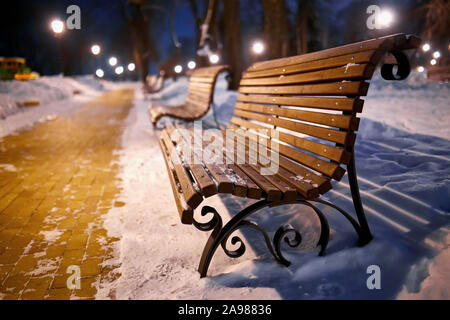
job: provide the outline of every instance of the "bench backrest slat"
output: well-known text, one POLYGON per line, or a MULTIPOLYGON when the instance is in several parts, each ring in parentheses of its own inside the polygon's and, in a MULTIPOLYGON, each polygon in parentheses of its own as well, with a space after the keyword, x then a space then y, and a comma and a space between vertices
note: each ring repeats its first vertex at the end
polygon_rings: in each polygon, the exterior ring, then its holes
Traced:
POLYGON ((255 63, 255 64, 248 68, 247 72, 259 71, 273 68, 282 67, 303 63, 320 60, 367 51, 383 49, 387 50, 395 46, 400 46, 408 41, 403 33, 361 42, 350 44, 342 46, 296 56, 255 63))
POLYGON ((367 51, 351 54, 321 60, 302 63, 280 67, 273 68, 260 71, 246 72, 243 75, 243 79, 249 79, 263 77, 286 75, 304 72, 310 72, 344 66, 350 63, 359 64, 375 64, 376 57, 374 55, 375 49, 367 51))
POLYGON ((247 79, 242 79, 240 85, 275 85, 296 84, 320 82, 325 82, 345 80, 371 79, 374 69, 373 65, 369 64, 348 64, 350 65, 316 71, 286 75, 253 78, 247 79))
POLYGON ((347 82, 338 82, 314 84, 279 86, 241 86, 238 91, 241 93, 254 94, 281 95, 304 95, 327 96, 361 96, 367 94, 368 84, 364 82, 356 81, 351 81, 347 82))
POLYGON ((356 112, 361 112, 362 110, 363 100, 352 98, 336 98, 314 97, 293 97, 271 96, 249 95, 243 95, 241 94, 237 96, 237 101, 253 103, 259 103, 271 105, 285 105, 301 107, 324 109, 332 110, 356 112))

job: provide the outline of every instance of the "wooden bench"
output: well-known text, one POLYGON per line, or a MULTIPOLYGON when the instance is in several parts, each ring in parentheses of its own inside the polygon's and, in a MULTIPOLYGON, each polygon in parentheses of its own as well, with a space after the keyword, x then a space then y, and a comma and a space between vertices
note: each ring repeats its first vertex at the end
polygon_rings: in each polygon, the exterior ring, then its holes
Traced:
POLYGON ((186 121, 194 121, 201 118, 207 114, 213 101, 214 92, 217 76, 222 72, 229 68, 226 66, 215 66, 213 67, 199 68, 193 72, 189 80, 189 85, 188 94, 185 102, 183 105, 175 106, 166 106, 158 104, 149 106, 149 112, 152 124, 155 125, 160 118, 167 116, 186 121))
POLYGON ((325 216, 316 204, 328 206, 340 213, 350 222, 359 237, 360 246, 373 239, 364 212, 359 192, 355 167, 354 148, 357 130, 360 122, 356 114, 362 112, 364 101, 359 98, 367 94, 370 80, 377 66, 389 54, 396 58, 396 64, 385 64, 380 68, 384 78, 390 80, 401 80, 409 76, 410 68, 404 50, 417 48, 421 43, 417 37, 399 34, 292 57, 256 63, 246 70, 241 80, 233 117, 228 127, 238 137, 246 136, 245 140, 232 138, 236 145, 233 151, 242 146, 246 153, 230 153, 230 148, 224 143, 222 159, 235 160, 232 164, 209 163, 203 159, 199 146, 208 146, 196 137, 191 128, 181 126, 169 127, 162 131, 159 141, 166 163, 177 207, 183 224, 193 224, 202 231, 213 230, 203 251, 198 270, 202 277, 206 276, 210 262, 219 244, 229 257, 240 257, 246 250, 240 237, 232 234, 238 229, 248 227, 261 231, 274 258, 283 265, 290 265, 280 250, 282 240, 293 248, 301 243, 301 234, 290 225, 283 225, 275 233, 272 242, 267 234, 255 223, 245 219, 251 214, 265 207, 274 207, 287 204, 301 204, 313 209, 321 224, 320 238, 316 246, 320 246, 319 256, 323 254, 329 240, 329 226, 325 216), (193 212, 205 199, 219 193, 224 193, 259 200, 236 215, 223 227, 221 217, 214 208, 205 205, 200 212, 204 216, 208 214, 212 217, 207 223, 201 223, 194 219, 193 212), (331 180, 340 181, 347 170, 356 218, 342 209, 320 197, 332 188, 331 180), (266 175, 261 174, 263 168, 267 168, 267 160, 276 152, 279 169, 272 174, 266 175), (255 140, 266 143, 258 146, 268 155, 252 156, 252 151, 256 151, 255 140), (226 246, 231 235, 232 243, 240 245, 237 250, 229 250, 226 246), (250 134, 257 131, 257 136, 250 134))

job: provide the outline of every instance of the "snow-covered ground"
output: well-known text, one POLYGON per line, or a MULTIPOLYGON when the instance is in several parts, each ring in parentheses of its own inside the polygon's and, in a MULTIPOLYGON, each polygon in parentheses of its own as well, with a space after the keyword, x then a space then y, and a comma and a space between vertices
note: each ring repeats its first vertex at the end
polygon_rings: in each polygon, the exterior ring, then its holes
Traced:
POLYGON ((44 76, 35 80, 27 81, 0 81, 0 138, 24 127, 31 125, 37 121, 47 121, 55 118, 56 116, 69 113, 82 103, 98 96, 106 90, 114 89, 118 84, 107 81, 97 79, 92 76, 66 77, 60 76, 44 76), (23 104, 28 101, 39 101, 39 106, 24 107, 23 104))
MULTIPOLYGON (((136 96, 135 107, 129 115, 123 138, 121 156, 123 190, 120 200, 126 203, 125 207, 113 208, 106 217, 105 226, 110 234, 121 238, 116 249, 116 258, 109 263, 120 265, 121 276, 116 282, 99 284, 98 298, 116 297, 122 299, 380 299, 450 298, 450 226, 450 135, 449 84, 427 83, 421 74, 413 73, 408 80, 401 82, 388 82, 375 75, 365 104, 356 147, 357 166, 362 197, 375 239, 365 247, 356 247, 356 236, 349 223, 334 211, 324 208, 332 229, 331 240, 324 257, 318 257, 313 244, 317 241, 318 222, 311 212, 297 205, 262 211, 252 217, 267 230, 273 232, 278 225, 288 222, 299 228, 303 236, 302 250, 285 250, 292 264, 288 269, 275 263, 265 248, 263 239, 253 231, 243 231, 243 238, 249 241, 246 254, 238 259, 228 258, 219 247, 213 259, 208 278, 200 279, 196 269, 207 234, 180 223, 163 159, 157 141, 158 134, 150 124, 147 113, 148 101, 141 95, 136 96), (369 290, 366 285, 369 265, 378 265, 381 270, 381 290, 369 290)), ((217 208, 225 223, 231 216, 252 202, 231 196, 215 196, 203 202, 217 208)), ((220 122, 227 123, 231 116, 237 92, 227 91, 225 81, 221 76, 215 94, 220 122)), ((162 92, 151 96, 152 100, 175 105, 182 102, 186 94, 187 79, 180 79, 176 82, 167 82, 162 92)), ((353 213, 347 179, 345 178, 323 197, 353 213)), ((215 125, 211 112, 204 119, 204 125, 215 125)))

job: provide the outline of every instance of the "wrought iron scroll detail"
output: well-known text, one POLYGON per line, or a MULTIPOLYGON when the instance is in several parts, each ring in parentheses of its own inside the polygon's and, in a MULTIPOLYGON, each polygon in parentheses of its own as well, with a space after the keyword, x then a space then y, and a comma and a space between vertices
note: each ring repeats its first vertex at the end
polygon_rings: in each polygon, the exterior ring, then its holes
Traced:
POLYGON ((382 65, 381 69, 381 73, 382 77, 386 80, 402 80, 406 79, 409 75, 411 70, 410 65, 408 58, 402 51, 398 50, 393 50, 389 52, 396 58, 397 64, 386 64, 382 65), (394 75, 394 70, 395 66, 397 69, 394 75))
POLYGON ((282 253, 281 248, 283 241, 291 248, 298 247, 302 241, 302 237, 299 231, 295 229, 292 225, 286 224, 279 227, 275 233, 272 242, 269 236, 256 222, 245 219, 251 214, 265 207, 273 207, 288 204, 302 204, 311 207, 318 216, 321 224, 321 231, 319 240, 317 246, 322 247, 318 255, 322 255, 328 243, 329 235, 329 225, 323 213, 315 206, 302 198, 295 201, 285 202, 270 202, 266 200, 262 200, 244 209, 235 216, 224 226, 221 217, 214 208, 208 206, 204 206, 201 211, 202 217, 212 213, 211 219, 207 222, 201 223, 194 219, 193 223, 196 228, 202 231, 208 231, 213 230, 204 249, 199 267, 199 271, 202 277, 206 276, 209 265, 214 254, 220 244, 226 255, 234 259, 240 257, 246 252, 246 247, 241 237, 236 235, 232 236, 237 230, 244 228, 250 228, 258 231, 263 235, 267 248, 277 262, 285 266, 289 266, 291 264, 282 253), (231 245, 239 245, 236 249, 232 250, 227 248, 227 243, 231 236, 231 245))

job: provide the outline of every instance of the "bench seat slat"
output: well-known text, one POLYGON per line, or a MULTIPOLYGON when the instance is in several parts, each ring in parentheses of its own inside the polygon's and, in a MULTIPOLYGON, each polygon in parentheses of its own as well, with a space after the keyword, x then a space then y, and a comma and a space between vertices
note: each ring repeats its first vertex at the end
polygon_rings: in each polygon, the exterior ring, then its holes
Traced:
MULTIPOLYGON (((218 187, 220 193, 229 193, 234 195, 243 197, 247 196, 250 198, 261 199, 263 190, 246 174, 245 170, 238 165, 236 160, 231 164, 227 164, 226 158, 227 156, 224 151, 222 164, 211 164, 205 163, 205 165, 219 184, 218 187)), ((193 131, 190 127, 189 131, 193 134, 193 131)), ((206 148, 206 142, 204 142, 203 147, 206 148)), ((266 191, 270 189, 267 187, 266 191)), ((271 193, 270 193, 273 198, 272 191, 271 193)))
POLYGON ((175 127, 169 126, 167 129, 168 133, 173 142, 176 143, 177 147, 180 146, 177 150, 185 159, 190 159, 186 163, 198 185, 201 190, 202 194, 205 198, 210 197, 217 194, 217 188, 213 180, 209 176, 197 156, 185 141, 183 136, 178 132, 175 127), (185 154, 185 152, 189 152, 189 154, 185 154))
MULTIPOLYGON (((222 188, 220 182, 218 186, 219 193, 230 193, 241 196, 240 191, 236 191, 236 186, 240 186, 235 182, 231 181, 229 175, 235 174, 234 170, 243 172, 248 178, 244 180, 252 180, 253 182, 251 186, 254 190, 247 190, 247 193, 251 192, 253 198, 258 199, 260 192, 254 191, 256 185, 263 190, 266 194, 267 199, 271 201, 276 201, 282 199, 282 192, 266 179, 259 174, 257 169, 245 162, 245 158, 238 161, 237 154, 234 154, 233 165, 225 165, 226 159, 224 158, 230 155, 224 151, 224 155, 223 164, 209 164, 205 161, 205 165, 217 181, 222 181, 222 186, 222 188), (223 182, 226 181, 226 184, 223 182)), ((206 148, 206 143, 202 146, 206 148)), ((188 130, 193 133, 192 129, 188 130)))
POLYGON ((249 177, 264 191, 266 195, 266 199, 270 201, 278 201, 282 199, 282 192, 275 186, 270 182, 261 176, 258 171, 253 168, 252 166, 247 163, 240 164, 238 163, 235 165, 249 177))
POLYGON ((155 121, 164 116, 169 116, 178 119, 184 120, 188 119, 191 120, 195 120, 203 117, 207 113, 208 109, 201 109, 197 106, 195 106, 187 102, 186 104, 177 106, 165 106, 156 104, 149 109, 149 113, 153 123, 155 121))
MULTIPOLYGON (((278 189, 281 193, 281 199, 286 200, 292 200, 296 199, 297 195, 296 190, 275 175, 262 175, 261 170, 263 166, 260 162, 249 153, 247 148, 245 151, 245 158, 244 158, 239 154, 237 148, 235 144, 234 157, 230 157, 229 153, 227 153, 229 158, 238 166, 241 164, 254 170, 250 173, 253 174, 252 178, 255 179, 257 173, 260 177, 256 183, 266 180, 271 186, 272 184, 272 190, 278 189)), ((267 194, 268 199, 272 199, 274 190, 270 191, 271 189, 265 189, 265 185, 261 185, 261 188, 266 191, 267 194)), ((278 191, 276 191, 276 197, 278 197, 278 191)))
POLYGON ((247 187, 247 193, 246 197, 250 198, 251 199, 261 199, 263 195, 262 190, 261 188, 260 188, 236 165, 229 165, 237 176, 244 181, 247 187))
MULTIPOLYGON (((234 187, 233 183, 225 173, 224 168, 219 164, 208 163, 203 161, 204 166, 208 169, 209 173, 215 181, 219 193, 223 193, 232 194, 234 191, 234 187)), ((194 144, 195 139, 194 138, 194 133, 192 128, 187 129, 187 128, 182 128, 189 131, 189 138, 184 135, 186 140, 195 148, 198 147, 201 151, 204 145, 196 146, 194 144)), ((203 159, 203 155, 198 154, 199 159, 203 159)), ((177 128, 180 129, 183 127, 177 125, 177 128)))
POLYGON ((162 139, 159 139, 159 143, 162 151, 170 181, 175 200, 176 204, 180 217, 182 224, 192 224, 193 220, 193 212, 192 208, 188 206, 185 200, 181 191, 177 186, 177 182, 175 178, 173 170, 170 164, 169 155, 167 154, 167 150, 162 139))
MULTIPOLYGON (((280 178, 278 174, 272 175, 262 175, 262 177, 268 181, 282 192, 283 196, 282 199, 287 201, 291 201, 297 199, 297 190, 280 178)), ((261 168, 264 167, 259 160, 251 156, 248 150, 246 150, 246 158, 248 158, 248 162, 252 161, 252 163, 257 163, 249 165, 257 172, 261 173, 261 168)))
MULTIPOLYGON (((207 168, 216 181, 220 193, 228 193, 242 197, 247 197, 255 199, 260 199, 262 195, 262 190, 235 165, 226 163, 226 156, 224 153, 223 157, 222 164, 213 164, 203 163, 207 168)), ((187 129, 178 125, 177 128, 189 131, 189 135, 188 139, 193 143, 193 132, 192 128, 187 129)), ((206 147, 206 143, 204 143, 202 148, 206 147)))
POLYGON ((203 200, 201 194, 197 192, 190 178, 183 165, 182 161, 179 156, 175 149, 173 143, 165 130, 161 132, 161 137, 167 149, 172 164, 174 168, 183 193, 185 199, 187 204, 194 210, 203 200))
MULTIPOLYGON (((279 166, 287 171, 292 173, 296 176, 307 177, 304 179, 311 180, 311 184, 316 184, 320 194, 322 194, 326 192, 331 189, 331 184, 329 178, 319 175, 315 173, 309 169, 301 166, 297 163, 293 162, 285 157, 281 154, 279 154, 278 159, 279 166)), ((244 143, 245 147, 254 151, 258 153, 258 147, 248 143, 248 139, 254 140, 251 135, 243 135, 239 132, 242 132, 242 127, 238 127, 231 124, 228 128, 234 130, 236 135, 239 135, 245 138, 244 140, 237 139, 237 143, 244 143)), ((314 188, 310 184, 303 182, 297 187, 301 189, 299 192, 306 198, 310 199, 316 195, 310 191, 314 188)), ((272 151, 267 147, 262 147, 260 144, 259 148, 263 148, 264 152, 268 155, 266 157, 261 154, 258 156, 264 158, 266 162, 270 161, 272 151)), ((301 182, 301 179, 296 179, 301 182)))

